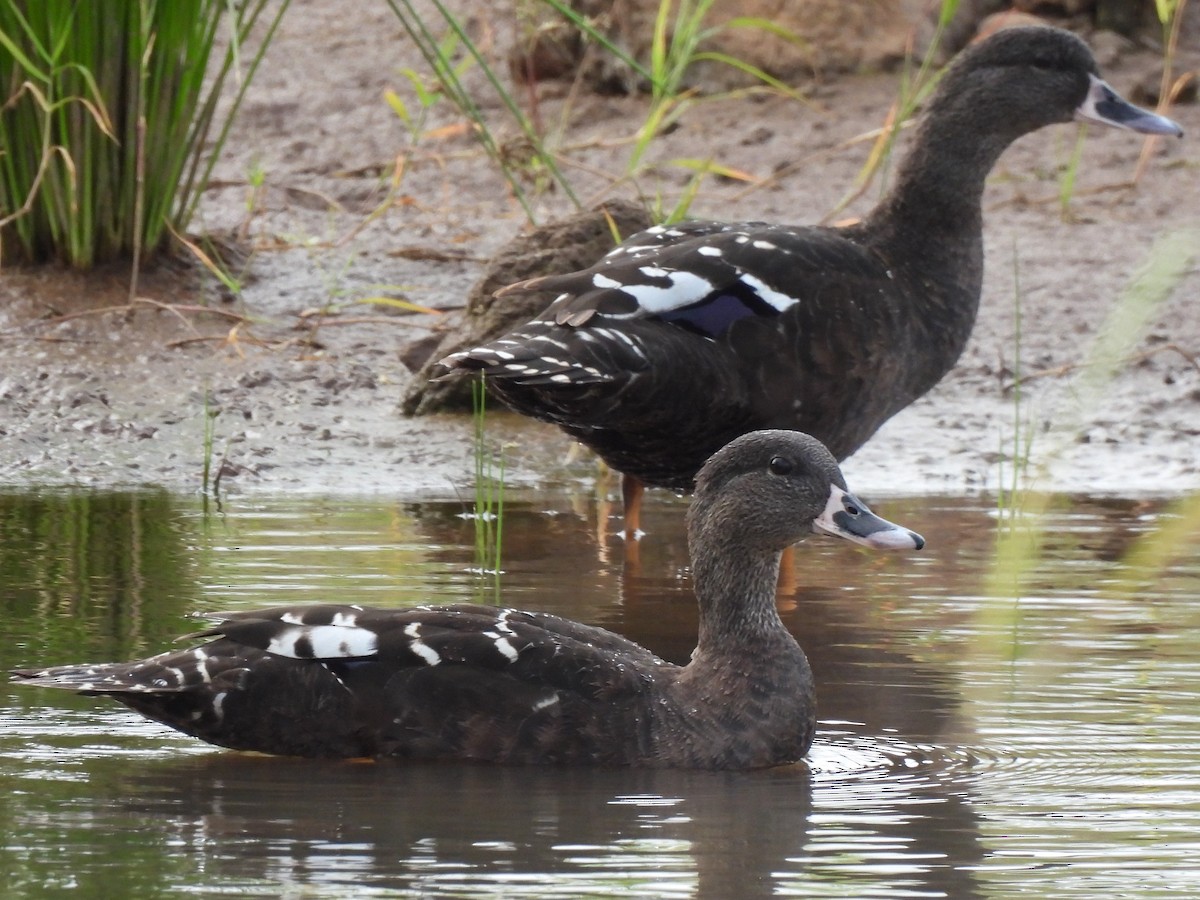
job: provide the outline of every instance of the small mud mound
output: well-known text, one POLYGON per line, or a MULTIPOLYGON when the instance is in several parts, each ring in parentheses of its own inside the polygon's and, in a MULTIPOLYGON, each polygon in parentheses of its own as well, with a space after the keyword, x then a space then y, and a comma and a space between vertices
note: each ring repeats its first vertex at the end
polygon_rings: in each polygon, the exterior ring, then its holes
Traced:
POLYGON ((511 284, 537 276, 566 273, 589 267, 615 246, 614 232, 624 238, 653 224, 645 208, 628 201, 614 199, 592 210, 526 232, 503 247, 487 266, 481 279, 473 286, 464 312, 450 321, 439 334, 407 348, 405 362, 416 372, 401 406, 404 413, 411 416, 447 410, 470 409, 470 379, 463 378, 445 382, 431 382, 438 361, 451 353, 482 344, 537 316, 553 299, 545 292, 496 298, 494 292, 511 284))

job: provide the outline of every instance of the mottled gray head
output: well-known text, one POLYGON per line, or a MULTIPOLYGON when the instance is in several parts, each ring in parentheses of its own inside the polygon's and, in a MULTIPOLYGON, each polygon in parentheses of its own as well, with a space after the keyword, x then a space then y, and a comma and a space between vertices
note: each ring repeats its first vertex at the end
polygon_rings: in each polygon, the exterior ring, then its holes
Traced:
POLYGON ((961 118, 961 127, 974 132, 992 132, 1012 137, 1052 123, 1079 118, 1142 133, 1182 135, 1182 130, 1173 121, 1129 104, 1104 82, 1090 48, 1078 37, 1063 29, 1041 26, 1004 28, 960 54, 943 78, 928 110, 950 118, 961 118))
POLYGON ((878 517, 850 493, 835 459, 817 439, 797 431, 767 430, 742 435, 712 456, 697 476, 695 498, 688 514, 689 534, 695 541, 703 532, 706 540, 746 543, 760 549, 781 550, 814 532, 836 536, 878 549, 920 549, 924 543, 922 537, 878 517))

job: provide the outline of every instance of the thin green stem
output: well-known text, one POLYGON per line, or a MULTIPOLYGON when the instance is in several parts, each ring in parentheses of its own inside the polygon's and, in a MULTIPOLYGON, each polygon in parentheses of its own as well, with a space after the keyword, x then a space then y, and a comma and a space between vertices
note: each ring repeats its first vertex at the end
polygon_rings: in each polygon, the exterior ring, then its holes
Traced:
POLYGON ((488 442, 486 430, 486 388, 483 377, 472 382, 473 434, 473 447, 475 478, 475 500, 473 514, 476 570, 482 579, 490 578, 494 602, 498 602, 500 594, 501 561, 504 503, 504 475, 505 469, 503 452, 494 453, 488 442))

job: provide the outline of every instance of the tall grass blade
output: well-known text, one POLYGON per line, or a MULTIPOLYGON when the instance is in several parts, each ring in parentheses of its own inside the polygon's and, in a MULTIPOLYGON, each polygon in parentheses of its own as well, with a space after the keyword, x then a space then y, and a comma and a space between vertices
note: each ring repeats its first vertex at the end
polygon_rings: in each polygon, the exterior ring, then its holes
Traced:
POLYGON ((475 469, 475 498, 473 514, 476 571, 482 579, 489 579, 494 602, 499 602, 500 588, 504 490, 504 466, 503 453, 495 454, 489 445, 486 432, 486 390, 484 376, 472 381, 473 437, 473 450, 475 469))
POLYGON ((758 67, 747 62, 719 51, 703 51, 695 54, 693 61, 712 61, 717 62, 744 73, 781 94, 803 103, 809 103, 808 98, 799 90, 789 85, 758 67))
MULTIPOLYGON (((244 5, 235 27, 230 28, 229 47, 214 75, 212 84, 194 121, 188 140, 197 148, 205 146, 212 128, 216 123, 218 130, 209 153, 191 153, 185 174, 180 184, 178 221, 173 223, 177 228, 191 222, 202 194, 227 140, 236 115, 292 0, 279 0, 247 66, 243 70, 241 49, 270 5, 272 0, 255 0, 244 5), (224 83, 232 76, 236 78, 239 86, 223 119, 216 121, 215 114, 224 83)), ((226 0, 226 5, 233 6, 233 0, 226 0)))
MULTIPOLYGON (((412 0, 387 0, 389 6, 422 55, 445 95, 471 123, 474 135, 487 154, 497 166, 530 222, 536 224, 536 215, 523 187, 504 154, 481 108, 463 84, 460 71, 450 61, 445 44, 435 36, 412 0)), ((583 208, 569 181, 563 174, 541 136, 492 68, 483 52, 472 40, 459 20, 440 0, 430 0, 450 33, 456 37, 458 43, 475 62, 495 94, 524 138, 533 149, 538 162, 577 208, 583 208)))
MULTIPOLYGON (((1163 66, 1156 112, 1164 114, 1187 84, 1198 77, 1196 70, 1185 72, 1173 81, 1173 71, 1178 52, 1178 44, 1183 23, 1186 0, 1155 0, 1156 12, 1162 28, 1164 43, 1163 66)), ((1161 141, 1161 137, 1149 135, 1145 138, 1131 181, 1136 185, 1149 164, 1155 149, 1161 141)))

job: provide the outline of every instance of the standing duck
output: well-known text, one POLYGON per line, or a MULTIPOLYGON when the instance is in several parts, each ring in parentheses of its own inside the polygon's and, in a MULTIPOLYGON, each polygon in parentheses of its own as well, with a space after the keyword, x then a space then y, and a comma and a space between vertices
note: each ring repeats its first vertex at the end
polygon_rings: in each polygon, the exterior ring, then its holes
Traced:
POLYGON ((960 358, 976 319, 983 273, 981 200, 986 177, 1005 148, 1021 136, 1051 124, 1083 119, 1147 134, 1183 135, 1176 123, 1128 104, 1101 79, 1089 48, 1070 32, 1044 26, 1002 30, 965 53, 945 72, 890 191, 862 222, 843 228, 700 221, 650 228, 631 237, 586 271, 522 281, 500 293, 553 292, 558 296, 541 316, 496 341, 445 357, 446 375, 480 370, 495 393, 520 413, 559 425, 624 475, 627 535, 637 536, 637 510, 642 484, 688 491, 704 459, 735 436, 757 428, 805 430, 826 444, 839 461, 860 448, 886 420, 932 388, 960 358))
POLYGON ((700 613, 698 644, 687 666, 673 665, 615 633, 547 614, 469 605, 384 610, 345 605, 273 608, 218 616, 220 623, 193 636, 215 639, 193 649, 170 651, 139 662, 16 670, 16 682, 110 696, 155 720, 215 744, 235 749, 313 757, 392 757, 520 763, 744 769, 791 763, 805 756, 816 728, 813 681, 806 657, 776 612, 775 595, 781 551, 815 531, 881 549, 920 549, 924 539, 874 515, 848 491, 835 459, 817 440, 798 432, 768 431, 744 435, 714 455, 700 471, 688 517, 689 546, 700 613))

